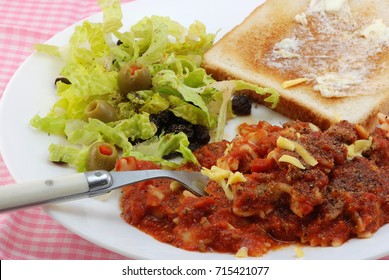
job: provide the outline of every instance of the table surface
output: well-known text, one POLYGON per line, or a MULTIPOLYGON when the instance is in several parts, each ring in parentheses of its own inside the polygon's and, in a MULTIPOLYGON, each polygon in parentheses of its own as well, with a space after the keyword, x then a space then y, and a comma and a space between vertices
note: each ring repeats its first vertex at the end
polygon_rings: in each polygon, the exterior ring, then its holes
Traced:
MULTIPOLYGON (((32 44, 42 43, 70 25, 95 13, 100 11, 96 0, 15 0, 11 1, 5 0, 0 0, 0 100, 8 82, 16 70, 33 51, 32 44)), ((6 214, 0 214, 0 259, 75 259, 79 260, 84 259, 92 260, 99 259, 127 259, 122 256, 97 246, 86 240, 70 232, 43 212, 40 207, 17 211, 6 214)), ((0 152, 0 186, 14 182, 4 163, 0 152)), ((123 4, 132 0, 122 0, 123 4)), ((388 255, 383 259, 389 259, 388 255)))

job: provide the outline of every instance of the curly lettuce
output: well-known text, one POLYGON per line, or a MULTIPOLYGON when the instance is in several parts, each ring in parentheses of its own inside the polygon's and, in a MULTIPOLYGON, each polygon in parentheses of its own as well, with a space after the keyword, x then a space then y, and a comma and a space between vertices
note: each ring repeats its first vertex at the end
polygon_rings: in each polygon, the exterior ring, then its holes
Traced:
MULTIPOLYGON (((223 87, 201 68, 203 54, 213 45, 215 34, 207 33, 206 26, 197 20, 187 28, 168 17, 156 16, 145 17, 129 28, 122 28, 122 13, 119 0, 98 0, 103 13, 103 23, 95 23, 85 21, 76 27, 67 44, 63 46, 40 44, 35 46, 36 50, 61 59, 65 63, 58 76, 68 79, 56 82, 56 88, 58 99, 46 116, 35 115, 30 122, 32 126, 50 134, 61 135, 67 139, 68 145, 52 144, 49 148, 50 160, 65 162, 75 167, 79 171, 84 171, 86 154, 90 146, 97 142, 106 141, 118 147, 123 155, 161 162, 169 166, 163 157, 171 152, 179 152, 185 161, 197 162, 189 147, 189 142, 185 134, 181 133, 174 135, 157 135, 157 129, 148 116, 167 110, 193 124, 200 124, 217 131, 215 141, 222 139, 225 122, 231 114, 229 108, 232 91, 223 87), (147 67, 151 74, 152 89, 121 94, 118 85, 118 74, 121 68, 128 64, 135 64, 147 67), (96 119, 85 120, 84 115, 85 109, 90 102, 98 99, 106 101, 115 108, 119 119, 110 123, 104 123, 96 119)), ((252 89, 261 94, 269 94, 266 100, 276 105, 278 96, 276 92, 235 80, 233 90, 252 89)))

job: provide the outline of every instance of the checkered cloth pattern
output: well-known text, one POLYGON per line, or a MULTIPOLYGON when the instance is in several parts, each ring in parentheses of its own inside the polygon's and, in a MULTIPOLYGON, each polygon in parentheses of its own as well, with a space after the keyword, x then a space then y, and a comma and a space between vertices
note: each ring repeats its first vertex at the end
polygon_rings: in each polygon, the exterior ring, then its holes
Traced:
MULTIPOLYGON (((100 11, 97 0, 0 0, 0 98, 1 98, 8 82, 17 69, 33 51, 32 46, 37 43, 43 43, 57 33, 74 23, 100 11)), ((95 245, 70 232, 48 216, 39 207, 0 215, 0 259, 79 259, 124 259, 124 257, 95 245)), ((0 154, 0 186, 14 182, 0 154)), ((123 4, 132 0, 122 0, 123 4)))

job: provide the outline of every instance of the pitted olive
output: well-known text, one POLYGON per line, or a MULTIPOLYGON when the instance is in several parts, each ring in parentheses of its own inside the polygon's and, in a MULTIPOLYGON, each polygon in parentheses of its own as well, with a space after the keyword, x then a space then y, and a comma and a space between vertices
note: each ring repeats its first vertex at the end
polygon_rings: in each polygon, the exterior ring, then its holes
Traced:
POLYGON ((117 114, 114 108, 107 102, 103 100, 93 100, 87 105, 85 110, 84 113, 84 117, 87 121, 90 118, 94 118, 106 123, 109 122, 116 121, 118 118, 117 114))
POLYGON ((132 91, 146 90, 150 89, 152 85, 152 81, 150 73, 147 67, 140 66, 131 64, 126 64, 128 65, 123 66, 119 73, 118 78, 118 85, 120 90, 124 95, 132 91))
POLYGON ((99 142, 92 145, 89 149, 87 157, 86 168, 88 171, 97 170, 105 170, 110 171, 115 168, 116 161, 119 157, 116 147, 108 143, 103 143, 99 142))

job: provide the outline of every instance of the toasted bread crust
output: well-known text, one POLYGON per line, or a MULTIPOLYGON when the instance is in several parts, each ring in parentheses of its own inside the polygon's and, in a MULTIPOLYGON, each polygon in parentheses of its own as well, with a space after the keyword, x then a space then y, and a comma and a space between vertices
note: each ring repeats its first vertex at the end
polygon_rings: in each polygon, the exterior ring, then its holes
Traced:
MULTIPOLYGON (((282 95, 283 89, 277 89, 280 93, 280 99, 275 111, 294 120, 299 120, 313 123, 324 130, 329 128, 333 124, 339 121, 339 117, 334 110, 333 115, 327 115, 322 113, 314 108, 301 103, 298 99, 291 99, 282 95)), ((358 100, 358 97, 350 97, 348 102, 346 98, 342 98, 345 103, 348 103, 348 106, 353 106, 353 103, 364 104, 370 107, 366 110, 369 112, 359 116, 360 120, 353 121, 353 123, 359 124, 366 128, 368 131, 372 131, 378 124, 377 114, 381 112, 385 113, 389 112, 389 96, 386 92, 379 95, 374 102, 366 103, 371 98, 362 97, 363 101, 353 102, 353 100, 358 100)), ((223 80, 242 79, 241 75, 236 75, 224 70, 220 67, 216 67, 208 64, 204 66, 207 72, 212 74, 213 77, 217 80, 223 80)), ((255 102, 266 105, 263 101, 264 97, 253 92, 246 91, 255 102)), ((327 101, 331 103, 337 103, 337 99, 327 101)), ((319 97, 319 99, 316 106, 321 106, 319 97)), ((265 84, 258 84, 262 86, 268 86, 265 84)))
MULTIPOLYGON (((385 46, 372 60, 376 64, 381 66, 371 70, 365 88, 372 91, 365 95, 366 89, 361 95, 329 98, 321 95, 318 91, 313 89, 312 83, 301 84, 292 88, 285 89, 280 85, 286 80, 300 78, 294 71, 281 71, 263 63, 263 58, 277 42, 290 35, 292 29, 298 24, 295 19, 295 15, 306 10, 310 0, 298 0, 294 1, 280 0, 267 0, 264 4, 255 9, 242 23, 229 32, 204 55, 203 67, 217 80, 240 79, 262 86, 276 89, 280 94, 280 101, 275 110, 290 118, 311 122, 326 130, 331 124, 343 119, 362 125, 370 131, 377 125, 376 114, 380 112, 389 113, 389 69, 384 62, 389 60, 389 48, 385 46)), ((350 6, 357 15, 372 19, 378 16, 382 16, 384 7, 389 11, 389 1, 351 1, 350 6)), ((263 98, 253 93, 252 95, 256 101, 262 103, 263 98)))

